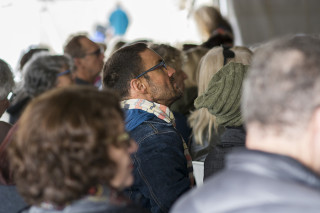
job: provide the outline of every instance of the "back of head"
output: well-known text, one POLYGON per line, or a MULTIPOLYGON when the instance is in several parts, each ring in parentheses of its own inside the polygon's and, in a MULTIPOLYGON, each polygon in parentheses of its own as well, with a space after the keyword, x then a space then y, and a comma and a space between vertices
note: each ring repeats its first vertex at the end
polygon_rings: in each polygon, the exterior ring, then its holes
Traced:
POLYGON ((187 75, 188 77, 185 82, 187 88, 190 87, 197 87, 196 77, 197 69, 199 63, 201 59, 208 51, 208 49, 203 47, 196 47, 192 48, 183 52, 184 58, 183 69, 187 75))
MULTIPOLYGON (((226 64, 233 63, 237 63, 245 65, 249 65, 251 62, 252 52, 248 48, 244 47, 237 46, 230 49, 229 48, 217 47, 211 49, 206 55, 202 57, 198 69, 197 77, 198 87, 198 96, 203 96, 208 89, 209 83, 215 74, 224 66, 224 61, 226 64), (228 57, 228 54, 224 54, 224 51, 227 51, 230 50, 234 53, 234 57, 228 57)), ((188 120, 193 129, 197 142, 202 143, 202 136, 204 131, 208 128, 209 136, 209 141, 211 136, 211 130, 213 127, 217 130, 218 125, 216 121, 216 117, 209 112, 207 108, 200 108, 193 112, 188 120)), ((240 106, 240 101, 237 105, 240 106)))
POLYGON ((167 44, 154 44, 156 43, 152 44, 148 47, 152 49, 162 57, 166 63, 167 64, 175 69, 176 71, 181 70, 182 64, 182 54, 180 50, 174 47, 167 44))
POLYGON ((66 65, 71 66, 69 58, 65 56, 61 55, 51 55, 47 53, 38 53, 31 58, 24 67, 23 71, 24 75, 24 80, 23 85, 24 89, 29 96, 34 97, 46 91, 55 87, 57 80, 57 76, 66 65))
POLYGON ((201 34, 204 41, 208 40, 212 33, 217 29, 221 27, 222 28, 229 31, 232 35, 232 30, 230 25, 222 16, 220 12, 217 8, 210 6, 202 6, 195 10, 194 15, 195 20, 197 24, 197 26, 201 34))
POLYGON ((113 89, 117 91, 122 99, 129 95, 130 84, 130 80, 142 72, 143 68, 142 60, 140 56, 140 53, 147 49, 147 45, 144 43, 133 43, 135 44, 128 45, 121 48, 112 54, 105 64, 103 68, 103 83, 104 87, 113 89))
POLYGON ((247 80, 245 82, 242 107, 245 121, 247 125, 254 124, 258 124, 261 128, 269 130, 276 134, 293 137, 299 135, 306 127, 315 109, 319 106, 320 102, 319 91, 320 93, 320 39, 309 36, 292 36, 275 40, 262 46, 255 52, 247 80))
POLYGON ((49 52, 49 49, 44 47, 39 47, 35 48, 32 48, 27 51, 22 57, 20 61, 20 70, 22 71, 25 64, 31 59, 34 54, 41 52, 49 52))
POLYGON ((7 100, 7 96, 12 90, 14 86, 14 84, 13 75, 9 66, 6 62, 0 59, 0 118, 9 105, 9 103, 7 100))
POLYGON ((81 39, 89 39, 87 35, 88 34, 77 34, 73 35, 69 35, 71 36, 67 39, 65 46, 64 44, 64 53, 67 54, 73 58, 80 58, 84 56, 85 54, 85 52, 80 42, 81 39))
POLYGON ((0 100, 4 100, 10 92, 13 89, 14 85, 13 75, 9 66, 6 62, 0 59, 0 96, 0 100))
POLYGON ((13 142, 9 148, 10 163, 13 170, 18 190, 28 203, 32 205, 38 205, 43 202, 48 202, 55 205, 62 206, 67 204, 88 194, 90 188, 102 184, 109 185, 116 172, 116 164, 111 159, 108 153, 111 146, 118 147, 128 146, 117 137, 123 132, 123 114, 119 104, 119 100, 110 90, 99 91, 92 87, 82 86, 70 86, 72 87, 55 89, 32 100, 24 112, 19 122, 19 126, 13 142))
MULTIPOLYGON (((197 77, 198 87, 198 95, 200 95, 204 93, 207 89, 209 82, 214 74, 218 72, 224 65, 224 48, 222 47, 216 47, 208 51, 206 55, 202 57, 198 69, 197 77)), ((249 65, 251 62, 252 53, 248 48, 240 46, 236 46, 230 49, 234 53, 234 57, 230 57, 226 56, 226 64, 230 62, 240 63, 245 65, 249 65)))

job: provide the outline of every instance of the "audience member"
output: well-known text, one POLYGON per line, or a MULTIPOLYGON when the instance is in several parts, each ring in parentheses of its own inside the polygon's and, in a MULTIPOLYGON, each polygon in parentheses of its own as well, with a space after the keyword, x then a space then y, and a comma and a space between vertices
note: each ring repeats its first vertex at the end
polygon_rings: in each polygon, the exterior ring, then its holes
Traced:
POLYGON ((95 85, 97 79, 99 79, 99 75, 102 69, 104 61, 104 52, 102 48, 96 43, 90 40, 86 35, 82 34, 78 34, 76 35, 71 35, 64 47, 64 53, 70 56, 73 60, 74 65, 73 70, 74 75, 76 84, 85 85, 95 85))
POLYGON ((232 28, 229 22, 224 18, 222 16, 220 12, 217 8, 210 6, 201 6, 195 10, 194 14, 194 18, 203 41, 202 46, 210 49, 216 46, 224 45, 232 48, 234 39, 233 32, 232 28))
POLYGON ((194 182, 191 159, 187 147, 182 138, 175 128, 175 122, 173 114, 170 110, 169 107, 173 102, 182 96, 182 90, 178 88, 176 77, 176 71, 171 67, 166 65, 163 59, 144 43, 137 43, 121 48, 112 55, 107 61, 104 66, 103 75, 103 82, 105 87, 109 87, 115 89, 120 95, 122 100, 121 104, 126 112, 126 128, 137 142, 139 146, 138 151, 132 156, 134 160, 134 174, 135 180, 133 185, 126 190, 132 200, 140 200, 144 207, 150 209, 153 213, 158 212, 167 212, 175 200, 192 186, 194 182))
MULTIPOLYGON (((4 113, 9 106, 10 102, 9 103, 8 96, 10 92, 11 94, 9 95, 13 95, 12 92, 14 85, 13 75, 9 66, 4 60, 0 59, 0 119, 4 113)), ((11 127, 11 124, 8 123, 3 121, 0 121, 0 145, 7 133, 11 127)))
POLYGON ((22 71, 25 64, 31 59, 34 54, 41 52, 49 52, 49 48, 45 47, 32 45, 22 56, 19 62, 19 70, 22 71))
POLYGON ((319 134, 320 130, 320 100, 319 96, 320 88, 320 39, 309 36, 296 36, 279 39, 262 46, 256 51, 246 79, 244 83, 242 102, 243 115, 247 130, 246 145, 247 149, 232 153, 227 158, 227 165, 224 170, 211 178, 200 188, 189 193, 178 202, 171 212, 199 212, 289 212, 293 213, 308 212, 318 212, 320 208, 320 172, 319 168, 320 160, 319 134))
POLYGON ((173 113, 175 118, 176 124, 177 129, 183 137, 186 142, 187 142, 191 133, 191 129, 187 123, 187 118, 182 114, 190 104, 184 103, 188 101, 193 103, 194 99, 190 100, 186 100, 185 86, 184 81, 186 80, 187 76, 182 69, 183 58, 182 53, 180 50, 174 47, 167 44, 156 44, 154 43, 148 46, 162 57, 166 64, 176 70, 175 80, 176 78, 177 88, 183 92, 183 96, 177 100, 170 106, 170 109, 173 113))
POLYGON ((209 39, 212 34, 213 33, 218 30, 223 30, 227 31, 232 35, 233 33, 232 28, 229 22, 224 18, 223 17, 218 9, 212 6, 211 6, 203 5, 205 6, 201 6, 194 11, 193 15, 197 25, 199 31, 202 37, 203 41, 205 41, 209 39))
POLYGON ((48 212, 93 212, 113 212, 147 212, 122 196, 121 190, 133 183, 131 154, 137 150, 137 145, 124 130, 123 113, 120 107, 118 98, 110 91, 99 91, 92 87, 75 86, 67 88, 60 88, 41 95, 31 101, 19 121, 19 126, 13 141, 8 148, 10 160, 18 190, 31 207, 23 211, 23 213, 48 212))
POLYGON ((187 75, 187 79, 185 80, 185 84, 186 88, 197 88, 198 86, 197 80, 196 79, 197 74, 198 66, 200 62, 202 57, 209 51, 209 49, 198 46, 199 47, 192 48, 185 51, 183 51, 183 56, 184 58, 182 68, 186 74, 187 75))
MULTIPOLYGON (((12 185, 13 183, 12 177, 9 171, 9 166, 7 158, 7 153, 6 151, 8 138, 7 140, 6 137, 10 132, 12 125, 4 121, 0 121, 0 192, 1 190, 0 197, 0 213, 15 212, 22 208, 26 205, 18 194, 14 186, 12 185)), ((14 85, 13 75, 9 66, 6 62, 0 59, 0 118, 9 106, 8 94, 12 92, 14 85)))
POLYGON ((215 47, 208 52, 202 59, 199 66, 198 77, 198 93, 199 97, 196 100, 195 105, 197 109, 189 116, 189 123, 193 130, 193 139, 191 145, 191 155, 194 160, 204 161, 210 151, 213 150, 205 164, 204 175, 205 177, 215 171, 223 167, 224 154, 235 146, 243 146, 245 141, 245 132, 242 126, 242 122, 240 112, 240 102, 242 78, 235 79, 231 81, 233 76, 243 77, 244 67, 237 63, 246 65, 250 64, 252 53, 247 47, 234 47, 230 49, 227 47, 215 47), (224 65, 233 62, 238 64, 224 69, 224 65), (231 123, 235 120, 241 120, 241 123, 231 123), (220 73, 219 76, 215 74, 220 73))
POLYGON ((17 191, 13 177, 13 173, 11 169, 10 170, 10 165, 8 157, 8 153, 7 149, 9 145, 12 141, 13 136, 16 131, 17 127, 16 123, 10 130, 7 135, 3 141, 0 145, 0 192, 1 190, 0 197, 0 213, 17 212, 27 206, 27 205, 17 191))
POLYGON ((20 88, 16 91, 17 95, 11 106, 9 107, 7 111, 10 115, 10 123, 13 124, 18 120, 22 112, 29 101, 33 98, 46 91, 55 87, 64 87, 74 83, 71 75, 72 63, 70 58, 66 56, 60 55, 51 55, 48 53, 43 52, 35 55, 27 62, 23 69, 24 76, 23 77, 23 81, 20 88))

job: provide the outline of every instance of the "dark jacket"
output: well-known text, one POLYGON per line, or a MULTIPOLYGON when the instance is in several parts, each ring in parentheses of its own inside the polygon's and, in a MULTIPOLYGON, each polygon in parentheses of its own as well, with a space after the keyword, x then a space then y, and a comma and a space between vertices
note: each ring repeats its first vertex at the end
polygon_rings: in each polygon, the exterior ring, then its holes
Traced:
POLYGON ((0 213, 15 213, 27 206, 27 205, 17 191, 15 186, 11 185, 11 186, 4 185, 0 185, 0 213))
POLYGON ((210 178, 200 187, 187 194, 178 201, 172 209, 172 213, 189 213, 230 212, 235 213, 244 212, 248 213, 265 212, 297 213, 306 212, 311 213, 320 211, 320 177, 312 171, 294 159, 286 156, 257 151, 244 149, 232 153, 227 156, 225 169, 210 178))
MULTIPOLYGON (((188 175, 187 163, 181 137, 172 125, 154 116, 151 116, 130 131, 130 135, 137 143, 139 147, 137 152, 132 156, 134 161, 134 184, 130 188, 126 190, 127 195, 133 200, 142 204, 145 208, 150 209, 153 213, 160 212, 168 212, 169 209, 176 200, 176 199, 190 188, 190 181, 188 175)), ((154 114, 146 113, 152 115, 154 114)))
POLYGON ((12 125, 15 124, 20 117, 23 111, 29 102, 30 102, 31 98, 29 97, 23 97, 23 98, 17 101, 7 109, 7 111, 9 115, 9 121, 12 125))
POLYGON ((205 180, 212 175, 224 168, 225 160, 225 155, 229 152, 240 147, 244 147, 246 138, 246 133, 243 127, 241 126, 239 127, 226 127, 224 132, 221 136, 220 141, 209 153, 206 158, 204 164, 204 180, 205 180))

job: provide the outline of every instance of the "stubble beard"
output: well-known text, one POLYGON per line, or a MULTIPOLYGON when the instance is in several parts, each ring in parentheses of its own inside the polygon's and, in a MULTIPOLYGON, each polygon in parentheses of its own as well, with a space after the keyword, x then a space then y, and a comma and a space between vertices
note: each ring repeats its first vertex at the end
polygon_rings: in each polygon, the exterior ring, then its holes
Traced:
POLYGON ((180 98, 181 98, 183 93, 181 89, 180 88, 176 88, 174 85, 175 82, 173 77, 170 77, 170 82, 171 88, 160 88, 155 85, 152 81, 149 81, 150 90, 152 94, 152 101, 158 103, 162 104, 169 107, 171 104, 180 98))

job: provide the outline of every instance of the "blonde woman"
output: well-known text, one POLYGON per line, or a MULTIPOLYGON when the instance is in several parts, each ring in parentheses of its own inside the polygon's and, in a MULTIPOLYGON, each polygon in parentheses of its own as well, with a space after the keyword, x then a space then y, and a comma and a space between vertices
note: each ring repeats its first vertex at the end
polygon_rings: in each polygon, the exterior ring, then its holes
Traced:
POLYGON ((233 46, 233 42, 234 38, 232 28, 230 24, 221 14, 218 8, 210 6, 202 6, 195 10, 193 15, 199 32, 201 36, 203 42, 202 46, 209 48, 222 44, 230 46, 233 46))
MULTIPOLYGON (((219 135, 223 134, 224 127, 217 124, 216 120, 216 116, 210 113, 207 108, 199 108, 191 113, 188 119, 189 124, 192 128, 193 134, 191 145, 191 153, 193 160, 204 161, 209 151, 218 143, 220 139, 219 135)), ((204 94, 208 88, 209 83, 213 76, 223 67, 229 63, 233 62, 248 65, 250 64, 252 53, 248 48, 244 47, 234 47, 230 49, 225 47, 215 47, 208 52, 202 59, 199 65, 197 76, 198 90, 198 97, 204 94)))

